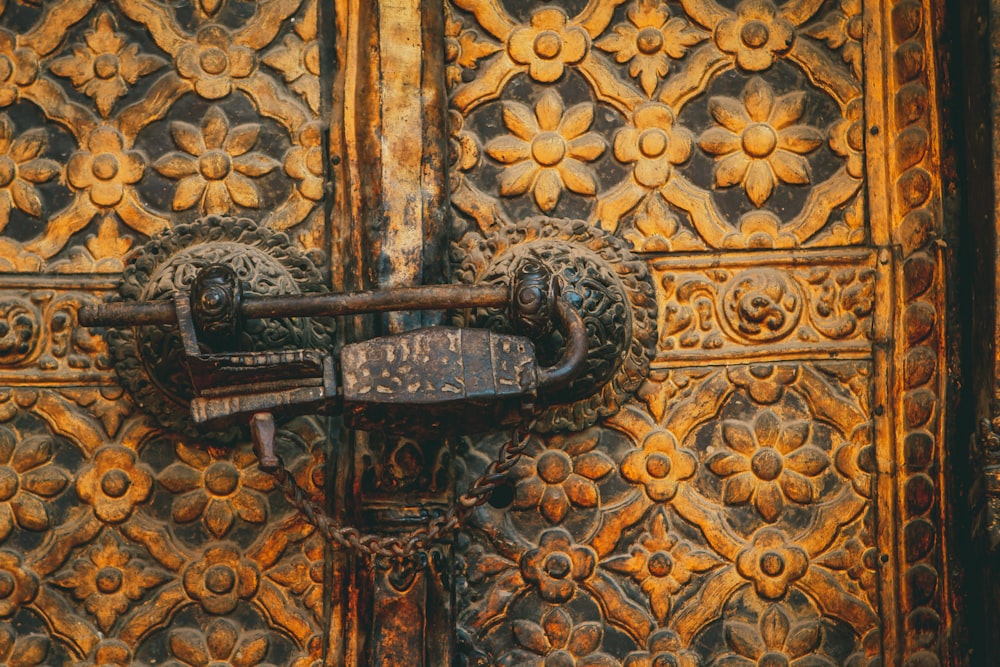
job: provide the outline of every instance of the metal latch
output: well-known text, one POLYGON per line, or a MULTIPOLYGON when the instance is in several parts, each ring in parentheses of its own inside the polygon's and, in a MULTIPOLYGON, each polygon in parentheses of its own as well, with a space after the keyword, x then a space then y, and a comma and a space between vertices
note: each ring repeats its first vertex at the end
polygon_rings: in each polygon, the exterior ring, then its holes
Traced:
POLYGON ((249 419, 253 414, 343 414, 348 427, 413 436, 458 432, 473 433, 512 426, 530 417, 538 393, 556 391, 571 382, 585 365, 588 343, 581 316, 559 296, 559 284, 543 265, 529 260, 517 271, 510 287, 445 285, 352 293, 257 297, 244 296, 242 285, 233 268, 219 263, 200 269, 188 293, 177 292, 172 301, 113 303, 87 307, 79 311, 82 325, 122 327, 177 324, 184 350, 184 360, 195 395, 190 407, 193 421, 211 426, 249 419), (329 350, 302 349, 258 352, 228 352, 246 319, 315 316, 333 316, 388 311, 454 309, 458 308, 507 308, 510 319, 523 331, 541 333, 556 323, 565 341, 562 357, 551 367, 539 367, 530 336, 447 326, 429 327, 346 345, 337 357, 329 350))

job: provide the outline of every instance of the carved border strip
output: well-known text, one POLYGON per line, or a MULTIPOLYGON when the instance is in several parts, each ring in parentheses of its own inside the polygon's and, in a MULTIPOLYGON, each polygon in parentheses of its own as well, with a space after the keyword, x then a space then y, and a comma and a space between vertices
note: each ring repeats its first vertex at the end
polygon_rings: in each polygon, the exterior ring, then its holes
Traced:
POLYGON ((116 280, 105 277, 0 275, 0 386, 114 386, 118 381, 110 362, 106 343, 100 334, 78 325, 77 312, 82 305, 102 300, 115 289, 116 280))
POLYGON ((844 250, 788 252, 777 258, 773 253, 753 253, 733 255, 680 255, 655 259, 650 262, 660 304, 658 348, 654 368, 678 367, 694 362, 698 365, 760 359, 821 358, 827 354, 842 358, 870 358, 876 291, 876 252, 871 249, 848 249, 844 250))
POLYGON ((894 336, 886 357, 877 356, 879 376, 887 378, 888 385, 879 388, 888 404, 892 457, 881 465, 877 505, 879 530, 893 535, 882 543, 894 548, 883 554, 882 614, 884 621, 882 643, 885 663, 929 667, 947 662, 947 647, 940 642, 941 628, 948 627, 947 590, 948 577, 944 564, 945 528, 941 506, 945 493, 941 475, 943 454, 945 355, 943 321, 944 313, 944 255, 935 245, 942 223, 935 61, 933 43, 932 0, 896 0, 891 2, 865 3, 867 71, 878 75, 867 77, 867 146, 872 237, 877 246, 896 245, 902 260, 896 273, 893 298, 896 308, 894 336))

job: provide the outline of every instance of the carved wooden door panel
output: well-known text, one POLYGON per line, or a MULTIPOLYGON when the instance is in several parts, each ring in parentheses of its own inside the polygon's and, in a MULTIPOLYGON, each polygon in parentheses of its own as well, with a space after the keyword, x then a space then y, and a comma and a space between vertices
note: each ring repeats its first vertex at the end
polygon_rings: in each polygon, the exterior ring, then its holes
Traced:
MULTIPOLYGON (((932 0, 566 0, 545 4, 515 0, 198 0, 188 1, 8 0, 0 12, 0 660, 6 664, 467 665, 932 666, 948 662, 949 599, 941 470, 945 417, 944 275, 932 0), (143 369, 110 353, 107 338, 77 325, 78 308, 114 294, 128 254, 165 229, 170 241, 146 249, 130 290, 162 295, 191 277, 162 267, 153 251, 238 239, 262 251, 243 258, 247 282, 294 291, 320 281, 340 290, 481 279, 496 256, 517 243, 569 234, 589 247, 625 285, 648 273, 656 301, 640 304, 656 346, 648 365, 639 344, 621 352, 622 370, 595 395, 539 425, 507 483, 448 544, 400 570, 328 548, 257 467, 248 441, 224 445, 193 436, 157 388, 172 387, 171 362, 143 369), (620 263, 602 249, 597 228, 634 247, 639 260, 620 263), (151 390, 125 394, 118 379, 143 370, 151 390)), ((404 531, 441 511, 493 457, 502 435, 439 443, 342 434, 329 420, 305 416, 284 428, 278 447, 301 485, 338 519, 374 531, 404 531)), ((348 340, 437 320, 395 314, 382 321, 346 320, 337 335, 348 340)), ((591 330, 618 326, 591 303, 591 330)))
MULTIPOLYGON (((598 401, 573 415, 582 423, 603 417, 584 431, 533 436, 501 508, 486 508, 456 546, 459 653, 472 665, 935 665, 946 662, 950 615, 943 557, 942 483, 944 355, 940 188, 931 2, 652 0, 539 3, 449 0, 445 32, 452 147, 451 202, 463 240, 453 258, 460 271, 482 271, 482 243, 503 245, 518 220, 544 230, 554 218, 577 218, 629 241, 648 266, 656 288, 658 340, 648 379, 619 413, 605 417, 598 401)), ((495 443, 481 440, 465 457, 473 471, 488 460, 495 443)))
MULTIPOLYGON (((119 386, 105 338, 77 325, 79 306, 109 297, 117 285, 125 256, 165 229, 181 230, 206 214, 251 216, 273 232, 289 231, 293 248, 327 250, 329 242, 324 206, 324 131, 330 114, 319 75, 329 62, 316 0, 253 2, 207 0, 190 3, 62 1, 2 3, 0 18, 0 170, 0 263, 2 270, 0 475, 4 478, 0 512, 0 662, 24 665, 114 665, 157 664, 310 665, 321 659, 325 624, 324 546, 284 503, 269 476, 259 471, 247 443, 218 448, 158 427, 119 386)), ((329 428, 323 420, 305 418, 286 434, 287 457, 303 484, 321 499, 329 428)), ((252 261, 244 278, 261 282, 303 279, 291 270, 252 261)), ((235 223, 214 221, 208 234, 225 234, 235 223)))

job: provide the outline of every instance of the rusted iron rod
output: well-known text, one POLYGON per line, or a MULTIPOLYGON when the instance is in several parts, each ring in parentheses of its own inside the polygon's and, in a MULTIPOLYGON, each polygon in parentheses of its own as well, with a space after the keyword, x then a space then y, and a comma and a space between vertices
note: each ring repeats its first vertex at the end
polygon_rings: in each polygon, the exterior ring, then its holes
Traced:
MULTIPOLYGON (((371 291, 259 297, 245 297, 240 307, 241 316, 246 319, 318 316, 336 316, 359 313, 492 307, 499 308, 507 306, 510 298, 508 286, 435 285, 429 286, 405 287, 371 291)), ((79 311, 79 323, 84 326, 120 327, 170 324, 176 322, 173 301, 152 301, 154 302, 114 303, 86 306, 79 311)))

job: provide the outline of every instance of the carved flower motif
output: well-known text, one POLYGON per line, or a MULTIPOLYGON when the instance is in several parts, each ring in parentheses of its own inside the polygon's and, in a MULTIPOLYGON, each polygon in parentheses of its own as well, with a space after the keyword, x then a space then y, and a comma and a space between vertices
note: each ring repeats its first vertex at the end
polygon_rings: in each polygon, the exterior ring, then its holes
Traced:
POLYGON ((589 46, 589 37, 583 28, 568 24, 568 17, 561 8, 546 7, 534 13, 531 19, 531 25, 517 28, 511 32, 507 46, 510 57, 515 63, 528 66, 528 72, 531 78, 543 83, 555 82, 562 74, 566 65, 575 65, 584 59, 589 46))
POLYGON ((671 597, 690 581, 694 574, 705 572, 719 563, 718 559, 708 552, 694 549, 690 543, 679 541, 677 537, 669 533, 666 518, 662 511, 658 511, 654 517, 649 531, 641 535, 637 544, 632 547, 630 554, 611 558, 602 564, 609 569, 630 576, 648 596, 655 616, 662 624, 670 611, 671 597))
POLYGON ((182 121, 172 121, 170 127, 175 143, 183 152, 174 151, 163 156, 154 164, 154 168, 166 177, 179 180, 172 204, 173 209, 177 211, 188 209, 199 203, 203 214, 223 214, 233 210, 233 204, 248 208, 260 208, 260 198, 257 188, 248 177, 260 177, 272 171, 279 163, 270 157, 258 152, 248 152, 257 142, 261 128, 259 124, 250 123, 231 128, 229 120, 220 108, 213 106, 205 113, 200 129, 182 121))
POLYGON ((304 124, 298 132, 297 143, 290 148, 285 157, 284 167, 287 174, 298 182, 296 187, 303 196, 313 201, 320 201, 324 193, 324 154, 322 146, 322 125, 318 122, 310 122, 304 124))
POLYGON ((449 158, 452 172, 467 172, 479 164, 481 157, 480 145, 474 134, 464 129, 464 118, 458 110, 451 109, 448 114, 449 130, 449 158))
POLYGON ((824 40, 831 49, 842 49, 841 54, 844 62, 849 64, 856 79, 860 81, 862 76, 864 24, 861 14, 862 6, 861 0, 841 0, 839 8, 832 11, 808 31, 808 35, 824 40))
POLYGON ((864 152, 865 136, 863 114, 863 101, 859 98, 852 101, 847 105, 845 117, 835 122, 831 127, 829 143, 830 147, 837 155, 847 158, 846 168, 849 175, 859 179, 863 177, 865 157, 864 152))
POLYGON ((539 542, 539 546, 526 552, 521 559, 521 571, 525 581, 537 586, 540 596, 548 602, 559 603, 565 602, 572 598, 578 585, 593 575, 596 563, 596 555, 590 547, 574 543, 569 533, 562 528, 554 528, 543 532, 539 542))
POLYGON ((307 103, 314 113, 318 114, 320 107, 320 43, 317 39, 317 10, 315 2, 311 2, 304 14, 303 20, 294 21, 294 32, 284 36, 283 45, 273 48, 262 57, 264 63, 279 71, 291 90, 305 99, 307 103))
POLYGON ((719 23, 715 33, 715 41, 721 51, 735 56, 737 65, 744 70, 753 71, 763 70, 771 66, 775 59, 787 53, 794 42, 795 32, 793 24, 779 15, 775 4, 770 0, 744 0, 736 6, 736 15, 728 17, 719 23))
POLYGON ((302 598, 305 606, 313 612, 317 619, 322 619, 324 599, 324 567, 325 561, 324 542, 315 534, 305 542, 301 552, 283 561, 268 573, 269 577, 302 598))
POLYGON ((152 487, 152 478, 147 467, 137 463, 135 451, 115 444, 98 449, 93 461, 82 469, 76 481, 76 489, 80 499, 93 506, 96 516, 107 523, 120 523, 130 516, 135 506, 147 500, 152 487))
POLYGON ((602 478, 614 469, 614 464, 603 452, 593 450, 598 445, 599 431, 592 429, 567 437, 553 437, 544 449, 537 438, 531 438, 526 452, 512 471, 512 478, 516 479, 514 509, 537 507, 541 515, 551 523, 559 523, 566 517, 572 506, 587 508, 597 507, 600 503, 599 492, 595 481, 602 478))
POLYGON ((194 88, 198 95, 211 100, 223 98, 232 91, 235 81, 250 76, 256 65, 254 51, 244 46, 233 44, 230 33, 225 27, 215 24, 208 24, 199 29, 193 42, 181 47, 176 56, 176 68, 181 77, 192 81, 194 88))
POLYGON ((50 643, 49 638, 43 634, 15 635, 13 627, 7 624, 0 626, 0 667, 32 667, 43 664, 47 656, 50 643))
POLYGON ((507 165, 499 179, 499 192, 505 196, 517 196, 531 190, 538 206, 547 213, 555 208, 564 187, 577 194, 592 195, 596 193, 597 183, 595 173, 583 163, 595 160, 604 152, 605 143, 599 134, 587 131, 594 121, 594 104, 581 103, 566 110, 560 95, 548 89, 541 97, 533 114, 525 105, 515 102, 506 102, 503 106, 503 117, 505 125, 511 134, 493 139, 486 146, 487 154, 507 165))
POLYGON ((827 658, 816 653, 822 638, 819 620, 808 620, 792 625, 786 612, 779 605, 770 605, 761 615, 757 626, 737 621, 726 622, 724 627, 725 641, 731 652, 720 657, 712 664, 719 667, 829 667, 834 667, 834 663, 827 658))
POLYGON ((32 185, 49 181, 60 172, 60 167, 55 161, 39 157, 47 145, 46 131, 42 128, 32 128, 15 136, 15 130, 8 116, 4 113, 0 118, 0 231, 4 228, 8 222, 12 205, 36 218, 42 215, 42 201, 38 190, 32 185))
POLYGON ((722 437, 729 449, 718 452, 709 458, 706 464, 711 471, 726 479, 723 488, 723 501, 730 505, 741 505, 752 501, 761 517, 770 524, 778 520, 784 508, 784 498, 799 504, 813 503, 816 491, 808 478, 817 476, 830 465, 830 459, 824 451, 813 445, 805 445, 810 427, 809 421, 793 421, 782 423, 777 415, 770 410, 764 410, 754 418, 753 427, 742 421, 724 420, 722 427, 722 437))
POLYGON ((790 184, 808 184, 811 179, 810 166, 804 156, 823 144, 823 135, 813 127, 794 124, 804 112, 805 91, 796 91, 776 98, 773 90, 762 78, 754 77, 747 85, 740 100, 724 96, 711 97, 709 108, 718 125, 705 131, 698 140, 702 149, 716 156, 714 178, 716 187, 723 188, 742 184, 750 200, 759 208, 768 199, 779 181, 790 184))
POLYGON ((55 59, 49 68, 58 76, 70 78, 73 86, 92 99, 103 117, 107 117, 116 101, 141 77, 149 74, 166 65, 166 61, 158 56, 139 53, 139 44, 127 43, 127 36, 116 32, 118 22, 110 12, 102 11, 94 20, 93 29, 84 33, 85 43, 73 46, 73 55, 55 59))
POLYGON ((142 154, 136 151, 125 150, 124 138, 119 131, 109 126, 99 126, 87 136, 85 143, 86 150, 73 153, 67 164, 67 177, 70 184, 78 189, 88 191, 89 197, 94 204, 101 207, 113 207, 120 203, 126 195, 126 190, 132 196, 129 186, 139 181, 143 174, 145 166, 142 154))
POLYGON ((97 645, 92 654, 94 659, 90 662, 86 663, 88 667, 134 667, 132 652, 128 645, 119 640, 107 639, 102 641, 97 645))
POLYGON ((674 632, 663 629, 652 632, 647 642, 647 650, 631 652, 624 660, 623 667, 699 667, 700 660, 695 652, 682 648, 680 640, 674 632))
POLYGON ((169 638, 170 653, 180 662, 174 661, 167 663, 170 667, 185 665, 192 667, 267 667, 271 663, 263 663, 269 648, 269 640, 266 632, 262 631, 247 633, 225 619, 215 619, 204 629, 184 628, 171 631, 169 638))
POLYGON ((38 590, 38 580, 36 575, 24 569, 20 555, 9 551, 0 551, 0 618, 10 617, 24 605, 34 600, 38 590))
POLYGON ((793 365, 753 364, 731 368, 728 372, 729 379, 737 386, 743 388, 756 403, 766 405, 775 404, 784 394, 785 388, 796 380, 798 376, 798 367, 793 365))
POLYGON ((39 66, 38 57, 34 50, 30 48, 18 47, 16 35, 5 29, 0 29, 0 107, 7 106, 15 102, 20 96, 20 88, 28 86, 35 82, 39 73, 39 66))
POLYGON ((100 542, 89 549, 86 557, 72 560, 72 571, 58 577, 53 581, 56 585, 71 589, 75 598, 83 602, 85 609, 95 616, 102 631, 108 632, 119 616, 127 610, 131 602, 140 599, 146 590, 163 582, 167 577, 140 560, 133 558, 133 554, 122 548, 113 534, 105 533, 100 542))
POLYGON ((688 479, 695 473, 696 459, 694 455, 685 449, 679 449, 673 434, 664 430, 654 430, 644 440, 640 449, 631 451, 621 462, 621 475, 630 482, 643 485, 648 496, 655 502, 664 502, 673 498, 676 493, 679 482, 688 479))
POLYGON ((21 529, 38 531, 47 529, 50 524, 49 510, 42 498, 52 498, 62 491, 68 482, 67 474, 52 462, 53 455, 51 439, 41 436, 31 437, 18 441, 14 433, 0 426, 0 540, 7 539, 15 525, 21 529))
POLYGON ((667 5, 661 0, 639 0, 626 11, 628 22, 615 25, 613 33, 596 42, 597 47, 613 54, 618 63, 630 62, 628 71, 630 76, 638 79, 647 96, 652 96, 658 82, 669 72, 670 60, 682 58, 689 47, 706 39, 705 34, 691 27, 686 19, 671 16, 667 5))
POLYGON ((808 567, 808 559, 804 550, 788 541, 783 532, 771 527, 766 527, 756 533, 751 544, 738 554, 736 561, 736 569, 745 578, 752 582, 758 595, 768 599, 779 599, 786 594, 789 586, 804 575, 808 567))
POLYGON ((513 632, 516 643, 525 650, 512 651, 501 657, 500 664, 507 665, 542 667, 615 667, 621 663, 599 650, 603 639, 603 626, 595 621, 574 625, 568 613, 559 607, 554 607, 542 618, 541 624, 522 619, 513 621, 513 632))
POLYGON ((186 592, 193 599, 199 602, 208 613, 219 615, 227 614, 235 609, 240 599, 249 599, 256 593, 259 582, 259 571, 254 563, 242 557, 238 548, 229 543, 209 548, 204 553, 202 558, 190 564, 183 574, 183 584, 186 592))
POLYGON ((842 548, 830 552, 817 562, 831 569, 845 571, 851 580, 857 582, 863 590, 873 594, 876 585, 875 572, 877 565, 878 551, 874 548, 868 546, 855 536, 845 542, 842 548))
POLYGON ((237 516, 250 523, 263 523, 267 516, 267 503, 262 493, 274 488, 274 479, 257 468, 257 459, 252 451, 235 449, 224 458, 217 458, 205 450, 178 443, 176 450, 179 461, 172 464, 160 474, 159 481, 174 494, 182 494, 173 501, 172 516, 176 522, 185 523, 202 518, 206 527, 212 535, 220 539, 228 532, 237 516))
POLYGON ((446 4, 445 40, 446 82, 450 88, 464 81, 471 80, 475 73, 471 71, 477 68, 478 61, 499 51, 503 47, 490 42, 479 41, 480 35, 474 30, 467 29, 461 20, 456 19, 450 4, 446 4))
POLYGON ((668 106, 652 102, 640 105, 633 114, 632 125, 621 130, 615 135, 614 148, 615 156, 622 162, 635 163, 634 174, 636 181, 647 188, 660 188, 670 179, 673 166, 686 162, 692 154, 693 136, 686 128, 676 126, 674 113, 668 106))

